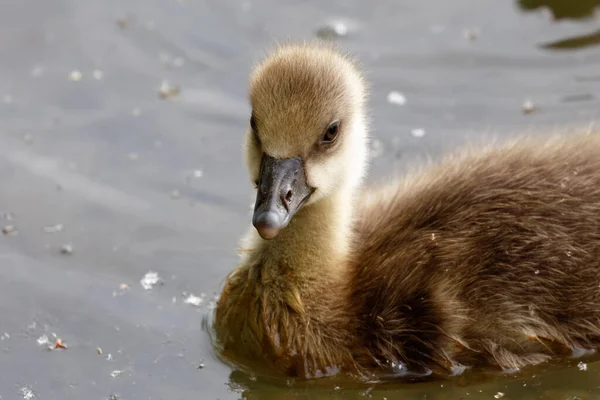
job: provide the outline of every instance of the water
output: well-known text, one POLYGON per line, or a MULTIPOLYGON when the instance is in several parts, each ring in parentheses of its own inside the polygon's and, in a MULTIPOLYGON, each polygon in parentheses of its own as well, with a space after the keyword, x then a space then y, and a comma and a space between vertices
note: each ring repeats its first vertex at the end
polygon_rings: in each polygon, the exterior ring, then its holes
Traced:
POLYGON ((402 173, 407 167, 469 141, 582 125, 598 120, 600 105, 599 1, 556 1, 552 12, 539 1, 456 0, 452 1, 379 1, 376 6, 365 1, 223 0, 43 0, 2 1, 0 17, 0 209, 1 225, 15 228, 0 238, 0 394, 3 399, 21 399, 24 387, 40 399, 195 399, 335 398, 340 399, 492 399, 501 392, 504 399, 600 399, 600 364, 589 359, 586 371, 578 368, 578 361, 530 369, 512 377, 462 377, 443 382, 408 385, 389 384, 370 387, 343 380, 312 382, 276 382, 235 372, 215 358, 201 320, 212 307, 225 274, 237 263, 236 244, 250 222, 251 186, 242 165, 240 137, 247 121, 246 80, 251 67, 274 38, 327 35, 358 55, 369 72, 374 136, 378 141, 370 179, 402 173), (49 351, 36 343, 41 336, 60 337, 68 349, 49 351), (139 282, 149 270, 158 273, 163 283, 145 291, 139 282), (184 302, 190 293, 207 294, 198 306, 184 302), (402 93, 404 104, 389 103, 389 92, 402 93), (522 112, 527 101, 533 105, 532 112, 522 112), (68 244, 73 252, 60 252, 68 244), (46 227, 62 226, 48 233, 46 227))

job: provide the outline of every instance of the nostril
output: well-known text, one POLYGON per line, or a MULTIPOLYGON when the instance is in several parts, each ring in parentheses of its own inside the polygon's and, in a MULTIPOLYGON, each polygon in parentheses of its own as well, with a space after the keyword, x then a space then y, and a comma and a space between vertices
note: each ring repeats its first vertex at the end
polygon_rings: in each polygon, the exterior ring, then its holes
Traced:
POLYGON ((291 202, 293 195, 292 191, 290 189, 286 194, 285 199, 287 203, 291 202))

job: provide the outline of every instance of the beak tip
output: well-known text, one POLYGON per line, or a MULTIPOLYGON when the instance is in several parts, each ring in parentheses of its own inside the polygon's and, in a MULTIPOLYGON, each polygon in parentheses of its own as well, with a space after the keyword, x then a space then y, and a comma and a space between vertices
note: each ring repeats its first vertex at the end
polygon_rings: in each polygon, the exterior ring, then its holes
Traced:
POLYGON ((254 218, 253 224, 260 236, 265 240, 270 240, 275 238, 279 233, 283 227, 282 221, 280 220, 280 216, 275 212, 271 211, 263 212, 254 218))

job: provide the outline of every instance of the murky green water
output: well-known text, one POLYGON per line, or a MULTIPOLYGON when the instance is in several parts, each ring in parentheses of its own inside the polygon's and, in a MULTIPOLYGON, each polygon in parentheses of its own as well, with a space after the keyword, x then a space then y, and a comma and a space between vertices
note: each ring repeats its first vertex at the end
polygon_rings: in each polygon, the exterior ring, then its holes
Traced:
POLYGON ((313 37, 334 21, 341 20, 347 32, 337 40, 361 59, 372 83, 372 126, 377 140, 370 180, 401 173, 409 166, 468 142, 508 136, 524 131, 546 131, 598 122, 600 103, 600 1, 486 0, 425 1, 171 0, 5 0, 0 3, 0 208, 2 228, 12 225, 17 233, 0 236, 0 399, 23 399, 29 390, 39 399, 107 399, 112 393, 119 399, 323 399, 600 399, 600 363, 589 360, 584 371, 575 362, 526 370, 515 376, 467 376, 443 382, 408 385, 388 384, 369 387, 343 380, 308 382, 277 382, 236 372, 216 360, 202 322, 227 272, 236 264, 236 242, 249 225, 252 191, 241 163, 241 135, 247 121, 246 80, 252 64, 275 39, 313 37), (43 334, 54 340, 54 333, 69 345, 67 350, 48 351, 36 342, 43 334), (158 272, 163 284, 146 291, 139 282, 148 271, 158 272), (404 106, 387 101, 391 91, 400 92, 406 100, 404 106), (202 298, 199 307, 185 303, 191 293, 202 298), (167 100, 158 95, 161 87, 174 96, 167 100), (72 244, 73 254, 60 253, 65 244, 72 244))

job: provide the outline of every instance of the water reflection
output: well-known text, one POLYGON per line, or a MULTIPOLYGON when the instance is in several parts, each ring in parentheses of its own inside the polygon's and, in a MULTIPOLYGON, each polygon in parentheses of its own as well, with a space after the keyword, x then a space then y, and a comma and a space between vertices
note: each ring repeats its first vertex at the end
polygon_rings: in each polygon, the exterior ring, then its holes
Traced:
MULTIPOLYGON (((544 7, 549 10, 552 16, 555 21, 567 19, 574 20, 588 20, 595 17, 597 8, 600 8, 600 0, 518 0, 519 7, 525 11, 530 11, 537 10, 544 7)), ((600 44, 600 30, 591 33, 575 36, 540 45, 542 48, 555 50, 578 49, 598 45, 600 44)))
POLYGON ((553 17, 555 20, 568 19, 584 19, 594 16, 596 8, 600 7, 600 0, 518 0, 518 4, 523 10, 530 11, 545 7, 551 12, 553 17))

